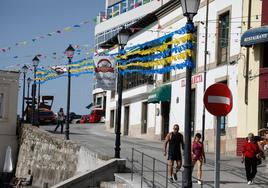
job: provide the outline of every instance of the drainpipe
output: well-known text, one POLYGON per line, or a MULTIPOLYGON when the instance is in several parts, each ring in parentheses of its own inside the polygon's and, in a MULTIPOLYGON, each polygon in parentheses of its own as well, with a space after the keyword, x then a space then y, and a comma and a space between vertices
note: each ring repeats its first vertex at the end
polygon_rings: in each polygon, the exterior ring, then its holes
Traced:
MULTIPOLYGON (((205 93, 206 87, 206 82, 207 66, 207 58, 208 52, 207 48, 208 44, 207 46, 208 38, 208 23, 209 7, 209 0, 207 0, 206 5, 207 6, 206 9, 206 20, 205 37, 205 44, 204 61, 204 72, 203 89, 203 93, 205 93)), ((204 142, 205 138, 205 106, 203 105, 202 122, 202 142, 204 142)))
MULTIPOLYGON (((247 47, 246 52, 246 68, 245 83, 245 94, 244 101, 247 106, 248 104, 248 84, 249 80, 248 82, 249 74, 249 49, 250 51, 249 47, 247 47)), ((247 29, 250 29, 251 27, 251 12, 252 0, 249 0, 248 11, 248 18, 247 29)))

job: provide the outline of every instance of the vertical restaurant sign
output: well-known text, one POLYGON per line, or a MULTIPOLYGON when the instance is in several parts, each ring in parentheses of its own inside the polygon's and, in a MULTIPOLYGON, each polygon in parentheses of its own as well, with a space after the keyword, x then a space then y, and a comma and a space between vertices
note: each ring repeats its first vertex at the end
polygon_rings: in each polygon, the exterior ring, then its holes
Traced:
POLYGON ((115 88, 116 77, 116 73, 115 68, 116 62, 115 58, 114 58, 110 56, 95 56, 94 59, 95 78, 96 80, 96 88, 101 88, 104 90, 114 90, 115 88))

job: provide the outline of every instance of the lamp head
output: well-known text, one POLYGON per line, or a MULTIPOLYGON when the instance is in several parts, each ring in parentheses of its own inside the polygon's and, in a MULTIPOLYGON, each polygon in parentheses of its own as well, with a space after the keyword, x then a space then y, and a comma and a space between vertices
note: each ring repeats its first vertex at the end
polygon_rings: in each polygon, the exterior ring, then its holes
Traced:
POLYGON ((67 49, 65 51, 67 58, 72 59, 74 54, 75 50, 72 46, 73 45, 69 45, 67 49))
POLYGON ((183 12, 183 15, 187 17, 189 21, 190 20, 192 21, 194 16, 197 14, 199 8, 200 2, 200 0, 181 0, 181 4, 183 12))
POLYGON ((27 73, 28 69, 29 68, 25 65, 21 68, 21 72, 25 74, 27 73))
POLYGON ((32 80, 30 77, 27 79, 27 84, 28 82, 29 86, 32 80))
POLYGON ((38 65, 40 60, 39 59, 37 56, 35 56, 32 61, 34 67, 36 68, 38 65))
POLYGON ((121 46, 125 46, 127 44, 129 37, 130 34, 125 28, 124 26, 119 32, 117 36, 118 42, 119 45, 121 46))

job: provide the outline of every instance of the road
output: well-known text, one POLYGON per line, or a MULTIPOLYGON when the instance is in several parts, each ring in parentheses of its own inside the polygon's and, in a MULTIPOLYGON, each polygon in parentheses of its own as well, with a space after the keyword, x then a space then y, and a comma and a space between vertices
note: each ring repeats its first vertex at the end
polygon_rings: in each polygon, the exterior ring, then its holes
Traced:
MULTIPOLYGON (((127 159, 127 166, 131 169, 132 148, 135 148, 138 152, 134 152, 134 170, 141 172, 141 168, 142 156, 139 152, 143 152, 144 153, 143 160, 144 167, 143 172, 148 185, 152 179, 153 158, 155 158, 155 168, 157 172, 155 176, 155 181, 159 183, 157 187, 163 187, 166 183, 164 176, 165 176, 166 163, 166 159, 163 155, 162 149, 163 143, 159 141, 151 141, 124 136, 121 136, 121 158, 127 159)), ((104 124, 70 124, 70 139, 77 141, 92 151, 111 159, 114 155, 115 134, 105 131, 105 127, 104 124)), ((239 158, 232 156, 221 156, 221 187, 231 188, 240 187, 267 187, 268 181, 268 175, 264 172, 266 167, 263 165, 258 167, 258 176, 255 178, 254 185, 247 185, 245 177, 245 172, 244 167, 240 162, 239 158)), ((203 167, 203 177, 204 183, 203 187, 214 187, 214 155, 210 153, 207 153, 207 162, 203 167)), ((179 172, 178 176, 180 181, 176 184, 168 184, 171 187, 180 187, 181 181, 181 173, 179 172)), ((56 126, 41 126, 41 128, 51 132, 56 126)), ((193 182, 194 187, 201 187, 196 184, 196 168, 193 173, 193 182)), ((64 134, 55 133, 60 137, 64 139, 64 134)))

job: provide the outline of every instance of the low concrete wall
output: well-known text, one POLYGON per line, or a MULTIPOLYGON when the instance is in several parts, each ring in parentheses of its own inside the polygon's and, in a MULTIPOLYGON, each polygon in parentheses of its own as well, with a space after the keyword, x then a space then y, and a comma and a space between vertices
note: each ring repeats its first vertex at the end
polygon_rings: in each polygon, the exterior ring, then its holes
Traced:
POLYGON ((125 171, 125 165, 126 161, 121 159, 111 159, 99 167, 93 170, 82 173, 75 176, 58 184, 53 186, 52 188, 82 188, 95 187, 99 187, 102 180, 103 181, 114 181, 115 177, 114 178, 114 173, 120 173, 125 171))
POLYGON ((73 141, 60 139, 53 135, 45 131, 39 129, 30 125, 24 125, 21 136, 19 153, 17 166, 16 173, 16 177, 25 177, 29 168, 32 172, 33 178, 33 186, 38 187, 42 187, 43 183, 48 183, 49 187, 67 179, 79 173, 84 172, 88 170, 92 170, 103 164, 105 161, 101 159, 98 155, 90 151, 86 148, 73 141))

